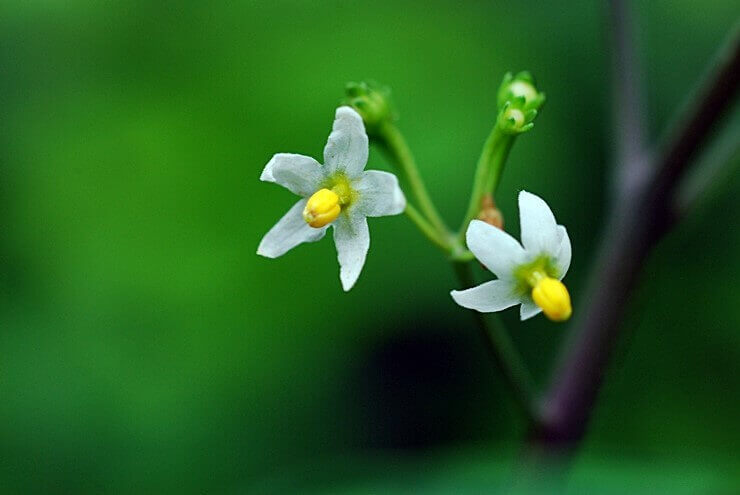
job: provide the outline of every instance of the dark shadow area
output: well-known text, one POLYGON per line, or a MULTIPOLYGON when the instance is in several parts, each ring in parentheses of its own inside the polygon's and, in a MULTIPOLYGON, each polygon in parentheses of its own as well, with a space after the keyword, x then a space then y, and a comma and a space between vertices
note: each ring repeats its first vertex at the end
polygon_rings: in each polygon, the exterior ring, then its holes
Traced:
POLYGON ((502 384, 492 371, 472 326, 465 328, 454 328, 450 322, 431 317, 417 322, 400 322, 398 332, 388 332, 392 336, 378 342, 358 364, 349 384, 354 393, 347 395, 355 398, 364 427, 358 434, 361 448, 423 451, 453 444, 488 442, 511 434, 512 417, 504 404, 502 384))

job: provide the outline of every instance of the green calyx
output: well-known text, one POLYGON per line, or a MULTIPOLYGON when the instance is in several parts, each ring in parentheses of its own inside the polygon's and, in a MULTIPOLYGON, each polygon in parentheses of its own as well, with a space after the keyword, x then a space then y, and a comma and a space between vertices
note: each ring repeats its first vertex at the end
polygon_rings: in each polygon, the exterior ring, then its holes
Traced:
POLYGON ((501 131, 511 135, 520 134, 528 131, 534 127, 533 122, 537 115, 537 109, 523 110, 523 96, 518 99, 514 103, 507 101, 499 112, 497 119, 497 124, 501 131))
POLYGON ((346 84, 345 91, 345 96, 341 103, 354 108, 362 117, 367 131, 370 136, 377 136, 382 125, 395 119, 395 114, 390 97, 391 93, 389 88, 378 84, 374 82, 371 81, 367 82, 351 82, 346 84))

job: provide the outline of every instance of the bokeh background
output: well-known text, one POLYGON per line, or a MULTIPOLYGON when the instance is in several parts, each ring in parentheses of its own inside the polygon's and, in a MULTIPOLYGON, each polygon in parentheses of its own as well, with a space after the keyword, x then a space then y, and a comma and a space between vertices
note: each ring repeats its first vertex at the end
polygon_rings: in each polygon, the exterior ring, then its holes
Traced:
MULTIPOLYGON (((480 346, 470 315, 453 304, 447 291, 458 286, 446 261, 401 215, 371 222, 372 246, 361 280, 349 294, 342 294, 332 240, 303 246, 274 261, 255 255, 260 238, 295 200, 287 190, 257 181, 262 168, 275 151, 320 155, 345 82, 371 78, 392 86, 402 128, 446 220, 456 224, 463 214, 477 156, 495 116, 495 92, 504 71, 530 69, 549 97, 533 131, 517 141, 500 188, 499 201, 511 232, 518 235, 516 193, 523 187, 546 198, 573 238, 574 260, 568 279, 577 312, 591 256, 601 236, 612 153, 608 47, 601 2, 320 1, 223 2, 77 1, 3 2, 0 6, 0 492, 6 493, 481 493, 504 485, 518 454, 523 427, 505 389, 480 346)), ((652 255, 636 293, 584 447, 575 459, 568 486, 572 493, 733 493, 739 483, 740 352, 738 178, 736 166, 652 255)), ((643 0, 637 6, 652 137, 659 135, 740 13, 737 2, 680 0, 643 0)), ((513 309, 503 314, 534 373, 543 383, 566 329, 538 318, 520 324, 513 309)), ((735 108, 721 139, 738 140, 740 124, 735 108)), ((370 168, 389 169, 380 151, 371 149, 370 168)))

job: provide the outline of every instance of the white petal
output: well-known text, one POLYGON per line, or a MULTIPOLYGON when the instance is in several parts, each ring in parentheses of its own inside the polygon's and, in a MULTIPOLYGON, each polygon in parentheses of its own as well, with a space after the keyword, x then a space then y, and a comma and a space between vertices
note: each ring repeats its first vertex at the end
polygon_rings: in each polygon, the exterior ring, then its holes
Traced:
POLYGON ((372 170, 370 171, 365 171, 357 182, 355 187, 359 195, 358 203, 355 206, 363 215, 373 217, 391 215, 395 215, 403 212, 406 206, 406 201, 397 179, 395 175, 382 171, 372 170))
POLYGON ((294 247, 304 242, 314 242, 320 240, 325 234, 327 227, 317 229, 309 226, 303 219, 302 214, 308 199, 302 199, 293 206, 270 230, 261 241, 257 251, 257 254, 270 258, 275 258, 280 256, 294 247))
POLYGON ((273 182, 285 187, 294 193, 303 196, 309 196, 318 190, 319 185, 323 178, 323 171, 321 166, 317 161, 310 157, 297 154, 279 153, 274 155, 265 167, 260 177, 261 181, 273 182))
POLYGON ((466 240, 469 248, 480 262, 500 279, 513 279, 513 270, 519 265, 526 261, 524 249, 516 240, 504 231, 479 220, 474 220, 469 224, 466 234, 466 240))
POLYGON ((558 231, 560 247, 558 256, 556 258, 556 262, 559 272, 559 279, 562 279, 566 274, 571 263, 572 253, 571 243, 565 227, 561 225, 557 227, 558 231))
POLYGON ((520 309, 520 320, 523 321, 533 317, 540 313, 543 310, 538 306, 530 299, 526 299, 522 301, 520 309))
POLYGON ((334 222, 334 238, 340 266, 340 279, 344 290, 349 291, 358 279, 364 265, 370 242, 369 230, 366 219, 362 214, 351 215, 343 214, 334 222))
POLYGON ((557 224, 554 216, 546 202, 537 196, 522 190, 519 195, 520 222, 522 243, 525 249, 533 255, 545 253, 555 256, 559 251, 560 245, 560 237, 557 230, 557 224))
POLYGON ((350 177, 356 177, 361 173, 367 163, 369 147, 368 139, 361 116, 353 108, 346 106, 342 106, 337 109, 332 131, 324 149, 324 163, 330 173, 338 171, 344 172, 350 177))
POLYGON ((492 312, 499 311, 518 304, 520 300, 516 293, 515 287, 510 282, 501 280, 493 280, 463 291, 451 291, 451 295, 455 302, 461 306, 481 312, 492 312))

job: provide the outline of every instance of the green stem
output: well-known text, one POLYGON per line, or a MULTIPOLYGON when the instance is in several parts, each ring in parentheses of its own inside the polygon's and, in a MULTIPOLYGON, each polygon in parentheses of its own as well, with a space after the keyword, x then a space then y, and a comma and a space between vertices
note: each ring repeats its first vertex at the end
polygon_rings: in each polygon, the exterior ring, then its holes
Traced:
POLYGON ((449 229, 435 208, 420 174, 412 154, 404 138, 396 126, 391 122, 385 122, 379 129, 380 142, 382 143, 413 193, 420 210, 437 231, 440 237, 449 237, 449 229))
POLYGON ((485 143, 478 161, 468 208, 458 234, 460 241, 464 240, 468 224, 479 214, 483 197, 488 193, 492 193, 497 186, 503 170, 504 165, 514 140, 515 136, 502 132, 496 122, 485 143))
POLYGON ((407 203, 405 211, 406 214, 423 234, 433 243, 447 253, 451 252, 451 246, 447 239, 440 236, 436 229, 434 228, 412 204, 407 203))
MULTIPOLYGON (((460 252, 452 256, 450 260, 457 262, 467 262, 471 261, 475 259, 475 257, 472 252, 468 250, 463 247, 460 252)), ((462 244, 461 245, 462 248, 462 244)))
MULTIPOLYGON (((482 313, 471 310, 487 350, 494 360, 511 390, 515 399, 525 416, 529 425, 537 425, 539 421, 535 390, 531 376, 522 358, 516 349, 503 323, 497 315, 490 315, 494 325, 489 324, 482 313)), ((470 263, 453 262, 453 267, 460 282, 465 287, 472 287, 474 283, 470 263)))
POLYGON ((514 142, 514 136, 505 136, 509 139, 504 139, 500 145, 494 149, 490 168, 490 172, 485 185, 484 194, 486 193, 495 194, 507 159, 514 142))

